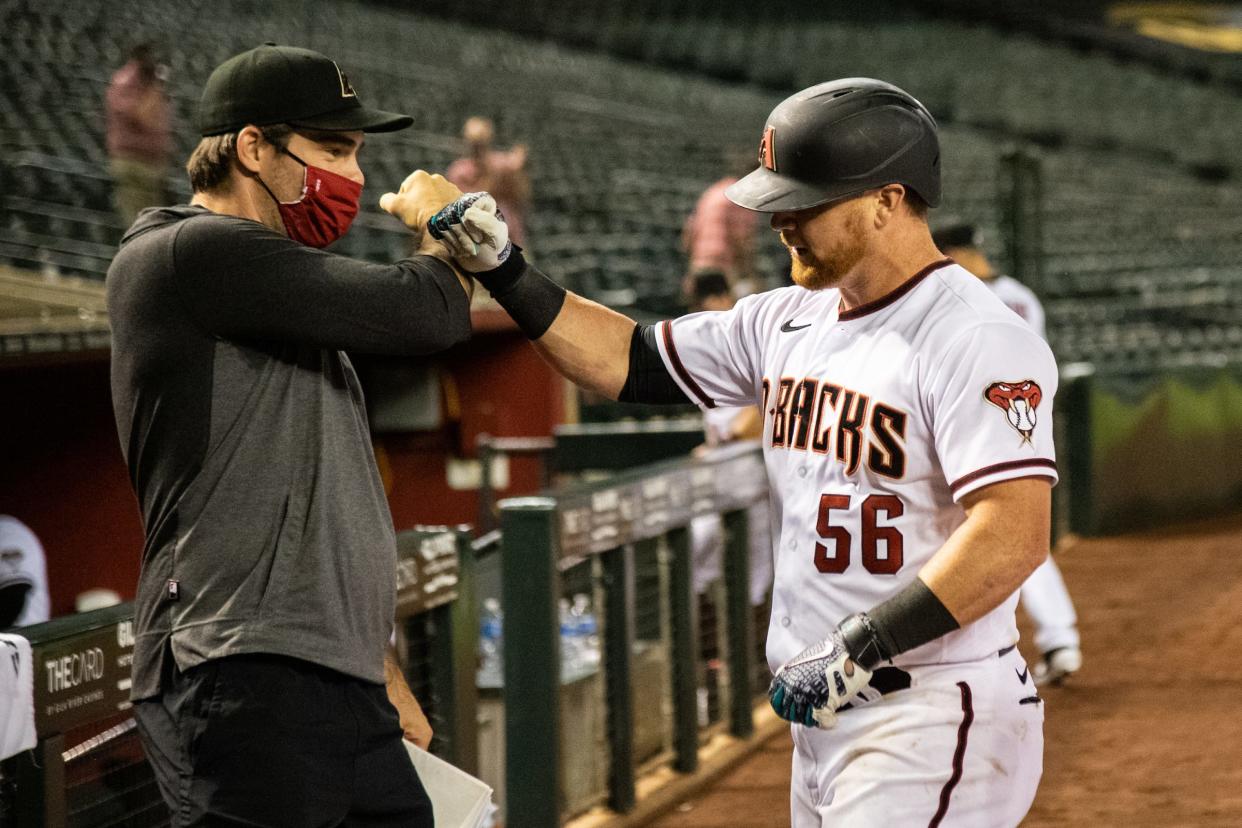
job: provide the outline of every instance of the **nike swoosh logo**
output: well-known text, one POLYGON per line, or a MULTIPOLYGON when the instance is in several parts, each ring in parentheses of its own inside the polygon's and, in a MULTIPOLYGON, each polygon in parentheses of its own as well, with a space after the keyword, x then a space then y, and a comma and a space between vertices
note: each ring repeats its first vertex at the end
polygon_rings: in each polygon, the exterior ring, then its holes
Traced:
POLYGON ((785 322, 780 328, 781 332, 792 332, 804 329, 810 327, 810 323, 803 325, 793 325, 793 320, 791 319, 785 322))
POLYGON ((1015 668, 1015 671, 1021 683, 1024 684, 1027 682, 1028 674, 1028 670, 1025 666, 1023 670, 1019 671, 1015 668))

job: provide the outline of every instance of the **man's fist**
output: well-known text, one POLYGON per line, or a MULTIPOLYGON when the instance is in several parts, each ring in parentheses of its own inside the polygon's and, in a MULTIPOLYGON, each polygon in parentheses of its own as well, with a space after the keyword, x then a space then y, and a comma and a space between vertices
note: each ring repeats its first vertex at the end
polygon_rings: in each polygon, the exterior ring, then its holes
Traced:
POLYGON ((459 198, 463 194, 457 187, 438 174, 430 174, 422 170, 416 170, 405 179, 397 193, 386 193, 381 198, 379 204, 382 209, 398 218, 408 227, 421 236, 424 232, 427 220, 443 207, 459 198))
POLYGON ((836 722, 836 711, 858 693, 870 680, 871 672, 857 664, 850 656, 840 632, 835 630, 828 638, 808 648, 789 661, 778 670, 769 688, 769 697, 773 708, 781 717, 789 721, 811 727, 831 728, 836 722))
POLYGON ((430 235, 444 242, 462 269, 476 274, 494 270, 507 261, 514 248, 509 239, 508 228, 492 196, 485 192, 466 194, 434 215, 428 222, 428 230, 430 235))

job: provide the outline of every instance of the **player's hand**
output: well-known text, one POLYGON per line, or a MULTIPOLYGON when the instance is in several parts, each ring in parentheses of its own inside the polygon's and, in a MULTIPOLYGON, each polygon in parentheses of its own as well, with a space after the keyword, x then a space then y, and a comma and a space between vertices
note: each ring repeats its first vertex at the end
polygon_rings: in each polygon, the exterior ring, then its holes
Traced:
POLYGON ((429 219, 427 226, 430 235, 443 241, 461 268, 472 273, 481 273, 496 269, 508 259, 513 250, 507 226, 492 196, 484 191, 464 195, 441 210, 429 219))
POLYGON ((398 218, 419 236, 423 234, 428 219, 446 205, 461 197, 461 190, 438 174, 430 174, 422 170, 416 170, 405 179, 397 193, 387 193, 381 196, 379 204, 382 209, 398 218))
POLYGON ((871 672, 854 662, 847 650, 840 632, 835 630, 828 638, 808 648, 781 667, 777 672, 769 688, 769 698, 773 708, 783 719, 810 727, 830 728, 836 724, 836 711, 855 696, 870 680, 871 672))

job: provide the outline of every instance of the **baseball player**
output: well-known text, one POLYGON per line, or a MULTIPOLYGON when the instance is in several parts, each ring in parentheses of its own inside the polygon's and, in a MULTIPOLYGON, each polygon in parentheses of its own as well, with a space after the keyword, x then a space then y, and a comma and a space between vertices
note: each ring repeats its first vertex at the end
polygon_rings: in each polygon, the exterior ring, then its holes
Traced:
MULTIPOLYGON (((1058 684, 1082 667, 1081 645, 1074 606, 1058 566, 1051 555, 1023 584, 1020 591, 1021 603, 1035 626, 1034 643, 1042 655, 1033 672, 1037 685, 1058 684)), ((958 223, 944 226, 933 232, 933 239, 939 249, 986 284, 1004 304, 1025 320, 1042 338, 1047 339, 1044 310, 1038 298, 1030 288, 1010 276, 997 273, 983 250, 978 230, 973 225, 958 223)))
POLYGON ((566 291, 521 260, 488 198, 472 194, 448 206, 429 223, 558 370, 582 386, 624 401, 694 401, 702 407, 761 405, 764 415, 763 443, 770 490, 776 576, 767 646, 773 707, 794 725, 791 806, 793 826, 1015 826, 1030 808, 1042 770, 1042 705, 1016 645, 1015 607, 1019 585, 1047 557, 1051 484, 1057 480, 1050 418, 1058 371, 1048 346, 977 279, 942 255, 932 241, 925 214, 940 201, 940 150, 933 116, 912 96, 881 81, 853 78, 813 86, 785 100, 770 114, 760 142, 760 167, 728 189, 729 199, 769 217, 791 255, 793 286, 743 298, 731 311, 695 314, 647 327, 566 291))

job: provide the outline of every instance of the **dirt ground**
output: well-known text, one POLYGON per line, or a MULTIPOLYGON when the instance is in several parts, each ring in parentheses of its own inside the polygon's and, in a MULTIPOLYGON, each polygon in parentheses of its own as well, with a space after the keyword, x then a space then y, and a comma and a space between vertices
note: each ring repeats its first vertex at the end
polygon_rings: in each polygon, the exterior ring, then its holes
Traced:
MULTIPOLYGON (((1238 518, 1137 535, 1066 542, 1056 555, 1078 609, 1083 640, 1084 668, 1062 687, 1042 690, 1046 703, 1045 775, 1024 827, 1089 826, 1233 828, 1242 824, 1242 517, 1238 518)), ((782 734, 699 799, 687 802, 655 824, 661 828, 769 828, 788 824, 789 738, 782 734)), ((1024 645, 1029 641, 1029 629, 1023 626, 1024 645)))

